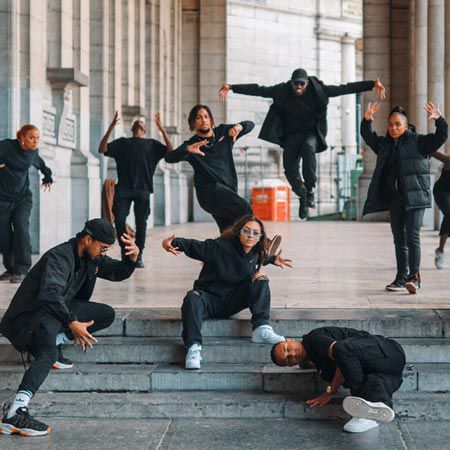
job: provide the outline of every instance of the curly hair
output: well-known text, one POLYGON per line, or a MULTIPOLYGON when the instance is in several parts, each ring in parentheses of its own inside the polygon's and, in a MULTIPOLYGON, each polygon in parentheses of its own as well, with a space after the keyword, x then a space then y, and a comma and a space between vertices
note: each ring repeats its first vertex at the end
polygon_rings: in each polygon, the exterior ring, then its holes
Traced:
POLYGON ((257 222, 260 226, 261 230, 261 234, 260 238, 258 242, 254 247, 258 254, 258 271, 267 256, 267 252, 265 244, 267 238, 263 222, 256 216, 252 214, 249 214, 244 216, 239 219, 233 224, 222 232, 220 237, 226 239, 230 239, 239 238, 241 230, 247 222, 253 221, 257 222))

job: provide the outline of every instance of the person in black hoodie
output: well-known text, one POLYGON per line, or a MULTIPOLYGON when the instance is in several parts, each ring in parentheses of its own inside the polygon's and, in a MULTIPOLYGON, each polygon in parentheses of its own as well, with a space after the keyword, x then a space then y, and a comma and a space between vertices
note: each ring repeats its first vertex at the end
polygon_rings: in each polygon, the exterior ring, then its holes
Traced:
POLYGON ((316 182, 316 153, 326 150, 327 120, 327 109, 329 98, 349 94, 375 89, 380 100, 385 98, 385 89, 380 80, 354 82, 341 85, 326 85, 320 80, 313 76, 308 76, 307 71, 301 68, 294 70, 289 81, 271 86, 261 86, 257 84, 224 84, 219 92, 219 98, 224 102, 229 91, 237 93, 268 98, 272 98, 273 102, 265 119, 260 132, 259 138, 281 146, 284 150, 283 155, 283 164, 286 177, 291 186, 293 191, 300 198, 299 218, 306 219, 309 208, 315 208, 314 190, 316 182), (299 166, 301 159, 303 180, 300 174, 299 166))
POLYGON ((361 124, 361 134, 365 142, 377 155, 376 165, 363 211, 363 215, 373 212, 389 210, 390 214, 390 222, 394 241, 397 266, 397 273, 394 281, 386 286, 386 290, 397 291, 406 289, 413 295, 420 289, 420 231, 425 209, 431 207, 430 173, 428 157, 434 154, 447 140, 448 126, 438 107, 429 101, 424 107, 429 119, 435 120, 436 132, 425 135, 416 134, 413 128, 409 126, 405 109, 395 106, 389 114, 388 131, 385 136, 379 136, 372 129, 373 116, 382 108, 379 103, 369 104, 361 124))
POLYGON ((353 418, 344 425, 344 431, 359 433, 378 426, 378 421, 388 422, 393 420, 394 416, 392 394, 399 389, 403 381, 402 374, 405 364, 405 354, 401 345, 394 340, 377 335, 372 335, 365 331, 348 328, 334 327, 320 327, 303 336, 302 341, 288 339, 273 346, 271 353, 272 362, 280 366, 293 366, 298 365, 303 369, 317 369, 324 380, 330 383, 325 392, 317 397, 306 402, 311 407, 321 407, 330 402, 336 392, 342 385, 350 390, 351 396, 345 398, 343 404, 344 410, 353 418))
MULTIPOLYGON (((115 186, 112 210, 117 233, 120 236, 126 232, 126 220, 133 202, 136 227, 136 243, 140 250, 138 261, 136 265, 137 268, 144 268, 143 253, 145 246, 147 227, 147 221, 150 214, 150 195, 153 191, 153 178, 158 162, 166 155, 167 151, 172 151, 173 147, 169 136, 161 121, 159 112, 155 115, 154 122, 161 133, 166 145, 154 139, 148 139, 144 138, 146 131, 144 122, 140 120, 134 121, 131 128, 132 137, 128 138, 122 137, 108 143, 110 136, 120 120, 117 110, 113 119, 99 145, 98 152, 115 159, 117 168, 118 180, 115 186)), ((124 256, 124 245, 120 242, 122 249, 122 256, 124 256)))
POLYGON ((82 231, 74 238, 47 251, 26 276, 13 298, 0 323, 0 331, 14 346, 20 352, 28 351, 34 358, 24 375, 15 398, 0 423, 0 431, 4 434, 17 433, 26 436, 38 436, 48 434, 51 430, 49 426, 33 418, 28 411, 28 403, 44 381, 54 363, 64 361, 70 363, 64 367, 72 367, 71 362, 62 357, 61 345, 73 341, 81 344, 82 349, 91 348, 96 341, 92 333, 108 327, 113 321, 115 316, 114 309, 107 305, 89 301, 98 278, 114 281, 121 281, 130 277, 134 269, 140 251, 130 237, 125 234, 120 238, 125 247, 126 257, 121 262, 104 256, 116 239, 113 226, 106 219, 94 219, 87 221, 82 231))
POLYGON ((201 241, 171 236, 162 242, 163 249, 175 255, 184 252, 188 257, 204 262, 198 279, 194 283, 193 290, 189 291, 183 301, 182 310, 183 329, 182 336, 187 353, 185 365, 186 369, 199 369, 201 364, 202 324, 204 319, 230 317, 249 306, 252 316, 252 342, 273 344, 282 341, 284 337, 277 335, 269 324, 270 308, 270 294, 268 277, 259 272, 261 265, 271 263, 279 267, 291 267, 291 260, 281 258, 281 250, 275 255, 268 257, 264 244, 266 238, 263 222, 252 214, 243 217, 222 233, 220 238, 201 241))
POLYGON ((17 139, 5 139, 0 142, 0 251, 3 255, 3 261, 6 271, 0 276, 0 280, 9 281, 13 283, 21 283, 31 266, 31 246, 29 228, 29 221, 32 205, 32 195, 29 184, 29 170, 32 165, 43 173, 44 177, 42 183, 44 191, 49 190, 53 180, 51 171, 39 155, 38 148, 40 136, 40 132, 34 125, 26 124, 17 132, 17 139))

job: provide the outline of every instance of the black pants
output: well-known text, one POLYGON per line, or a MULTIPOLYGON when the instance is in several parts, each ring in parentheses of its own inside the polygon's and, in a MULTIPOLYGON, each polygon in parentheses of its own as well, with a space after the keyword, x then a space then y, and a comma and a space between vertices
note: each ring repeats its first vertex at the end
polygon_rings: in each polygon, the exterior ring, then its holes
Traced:
POLYGON ((305 190, 312 191, 315 187, 317 178, 316 175, 316 160, 317 138, 315 132, 312 132, 307 135, 301 134, 294 134, 286 137, 283 155, 283 165, 286 177, 291 186, 294 193, 299 197, 303 195, 305 190), (302 169, 303 181, 300 174, 300 160, 302 165, 302 169))
POLYGON ((235 191, 220 183, 213 184, 199 187, 196 187, 196 193, 200 206, 206 211, 212 215, 219 228, 220 232, 230 226, 236 221, 245 215, 252 214, 252 209, 249 203, 243 198, 238 195, 235 191))
POLYGON ((183 324, 182 338, 187 349, 194 343, 202 343, 202 336, 201 332, 202 324, 205 319, 218 318, 227 318, 249 307, 252 314, 251 322, 254 329, 269 322, 270 314, 270 296, 269 281, 266 279, 252 282, 246 282, 237 287, 235 291, 227 298, 223 299, 195 290, 189 291, 185 297, 181 308, 183 324))
POLYGON ((441 190, 434 189, 433 193, 436 203, 443 214, 443 218, 440 229, 440 235, 446 235, 450 234, 450 192, 441 190))
POLYGON ((10 202, 0 200, 0 251, 3 255, 3 263, 7 271, 14 274, 26 274, 31 266, 31 246, 29 230, 29 222, 32 205, 32 199, 31 192, 16 201, 10 202))
MULTIPOLYGON (((24 375, 18 390, 28 390, 34 394, 45 380, 57 357, 56 337, 58 333, 64 331, 69 338, 73 339, 73 336, 69 329, 64 329, 59 321, 49 315, 44 315, 41 326, 34 335, 28 351, 33 355, 34 359, 24 375)), ((115 317, 115 312, 113 308, 107 305, 88 301, 74 299, 71 304, 71 309, 76 315, 79 322, 86 322, 94 320, 94 325, 88 328, 88 332, 92 333, 110 326, 115 317)))
POLYGON ((420 241, 420 228, 422 224, 425 208, 406 210, 402 193, 398 192, 393 194, 390 204, 390 223, 394 241, 397 266, 397 278, 404 281, 410 273, 410 275, 419 273, 421 256, 420 241))
POLYGON ((123 191, 116 189, 113 204, 112 211, 114 215, 117 238, 123 250, 124 249, 124 245, 120 239, 121 235, 126 232, 126 220, 130 211, 131 203, 134 202, 134 209, 136 228, 136 244, 140 250, 140 254, 141 256, 145 246, 147 226, 147 221, 150 214, 150 194, 140 191, 135 191, 131 190, 123 191))
POLYGON ((380 337, 368 336, 341 341, 333 347, 333 356, 340 369, 353 396, 360 397, 372 402, 382 402, 392 407, 392 394, 399 389, 403 381, 402 374, 405 364, 405 355, 401 346, 394 340, 380 337), (382 346, 378 343, 382 340, 382 346))

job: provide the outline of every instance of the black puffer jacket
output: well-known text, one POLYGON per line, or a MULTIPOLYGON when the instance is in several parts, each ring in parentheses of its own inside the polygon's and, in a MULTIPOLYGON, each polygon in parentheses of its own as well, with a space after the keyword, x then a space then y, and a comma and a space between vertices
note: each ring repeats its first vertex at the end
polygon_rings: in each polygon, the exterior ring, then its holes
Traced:
MULTIPOLYGON (((399 173, 406 209, 431 208, 431 187, 428 157, 439 149, 446 142, 448 135, 448 124, 442 116, 436 121, 436 132, 425 135, 419 135, 409 129, 400 139, 395 150, 399 152, 399 173)), ((361 123, 361 134, 365 142, 377 155, 377 161, 372 180, 369 187, 367 199, 364 206, 363 215, 375 212, 388 210, 390 197, 386 196, 382 184, 384 168, 389 155, 391 146, 395 145, 394 141, 389 135, 379 136, 372 130, 371 121, 363 119, 361 123)))

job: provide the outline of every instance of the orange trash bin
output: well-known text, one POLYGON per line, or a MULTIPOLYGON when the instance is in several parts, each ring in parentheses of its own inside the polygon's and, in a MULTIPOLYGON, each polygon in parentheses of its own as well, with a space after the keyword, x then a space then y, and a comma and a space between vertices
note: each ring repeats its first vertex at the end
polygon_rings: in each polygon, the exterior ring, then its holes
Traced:
POLYGON ((255 186, 252 190, 252 207, 254 214, 262 220, 273 221, 290 221, 290 187, 279 181, 273 181, 271 182, 266 182, 261 186, 255 186))

